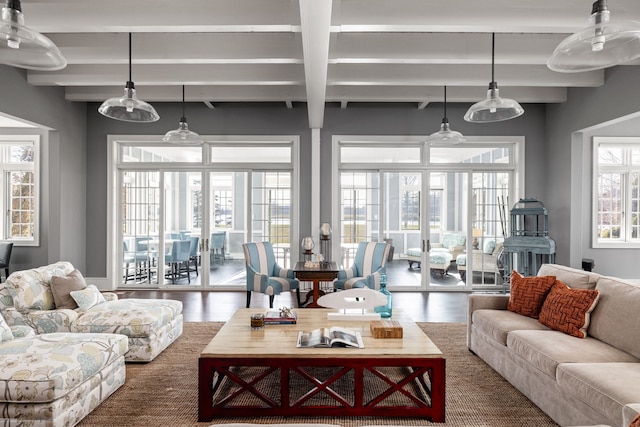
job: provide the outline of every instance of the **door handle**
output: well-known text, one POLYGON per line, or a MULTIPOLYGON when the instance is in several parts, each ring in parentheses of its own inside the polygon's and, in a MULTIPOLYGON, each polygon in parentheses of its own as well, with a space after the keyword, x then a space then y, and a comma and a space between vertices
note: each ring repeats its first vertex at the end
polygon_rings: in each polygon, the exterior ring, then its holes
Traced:
POLYGON ((422 244, 422 252, 430 252, 431 248, 430 243, 430 239, 423 239, 422 244))
POLYGON ((210 250, 209 245, 209 239, 207 238, 208 239, 204 239, 206 250, 207 251, 209 251, 210 250))

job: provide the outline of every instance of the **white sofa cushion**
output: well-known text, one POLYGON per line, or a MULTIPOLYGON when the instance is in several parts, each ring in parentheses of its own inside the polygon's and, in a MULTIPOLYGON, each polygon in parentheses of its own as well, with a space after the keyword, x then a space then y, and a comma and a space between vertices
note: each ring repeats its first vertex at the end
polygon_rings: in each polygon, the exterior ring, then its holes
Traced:
POLYGON ((543 264, 540 268, 537 274, 539 276, 556 276, 557 280, 561 281, 571 288, 588 289, 594 289, 598 280, 602 276, 594 272, 590 272, 556 264, 543 264))
POLYGON ((125 336, 113 334, 79 334, 58 333, 38 335, 33 337, 13 340, 0 345, 0 356, 2 360, 0 367, 0 402, 50 402, 65 395, 125 354, 128 349, 128 342, 125 336))
POLYGON ((630 354, 640 359, 640 304, 640 286, 620 279, 609 277, 601 277, 598 281, 596 288, 600 294, 600 300, 591 314, 591 323, 588 330, 588 334, 630 354))
POLYGON ((559 364, 571 362, 578 363, 609 363, 613 362, 624 363, 636 363, 640 361, 629 354, 591 337, 583 338, 573 337, 558 331, 547 331, 521 330, 508 333, 507 344, 509 349, 542 372, 552 378, 556 379, 556 370, 559 364))
POLYGON ((537 319, 525 316, 506 310, 482 309, 473 311, 472 316, 472 322, 474 327, 491 337, 503 345, 507 346, 507 337, 509 332, 517 330, 550 330, 549 328, 539 323, 537 319))
POLYGON ((616 420, 616 425, 623 425, 623 408, 626 404, 637 402, 640 395, 640 363, 565 363, 558 367, 557 379, 560 386, 567 390, 584 402, 600 411, 609 419, 616 420))
POLYGON ((96 305, 78 317, 71 327, 73 332, 98 332, 123 334, 131 338, 140 337, 149 337, 182 313, 182 302, 175 300, 138 299, 121 299, 123 300, 112 301, 96 305))

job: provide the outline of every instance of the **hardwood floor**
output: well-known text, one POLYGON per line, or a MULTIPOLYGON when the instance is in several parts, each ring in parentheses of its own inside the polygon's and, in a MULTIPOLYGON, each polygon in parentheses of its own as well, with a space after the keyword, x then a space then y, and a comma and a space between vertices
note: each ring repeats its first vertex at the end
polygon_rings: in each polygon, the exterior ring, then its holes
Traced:
MULTIPOLYGON (((182 301, 184 322, 227 321, 237 309, 245 307, 246 301, 246 292, 242 291, 235 292, 213 291, 187 291, 175 290, 168 291, 150 290, 117 291, 119 298, 144 298, 173 299, 182 301)), ((393 297, 393 309, 400 308, 417 322, 449 322, 466 323, 468 292, 394 292, 393 297)), ((291 306, 296 307, 295 295, 290 293, 283 293, 275 298, 274 307, 291 306)), ((268 298, 264 295, 253 293, 251 307, 268 307, 268 298)))

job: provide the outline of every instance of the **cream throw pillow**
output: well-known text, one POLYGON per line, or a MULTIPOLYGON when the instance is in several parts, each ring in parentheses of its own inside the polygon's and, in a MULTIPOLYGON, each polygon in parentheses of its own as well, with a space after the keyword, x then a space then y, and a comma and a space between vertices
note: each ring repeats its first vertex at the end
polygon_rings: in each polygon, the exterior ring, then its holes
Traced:
POLYGON ((73 291, 70 293, 72 298, 75 300, 81 310, 85 311, 99 304, 107 302, 103 296, 100 292, 95 285, 88 285, 85 289, 77 291, 73 291))

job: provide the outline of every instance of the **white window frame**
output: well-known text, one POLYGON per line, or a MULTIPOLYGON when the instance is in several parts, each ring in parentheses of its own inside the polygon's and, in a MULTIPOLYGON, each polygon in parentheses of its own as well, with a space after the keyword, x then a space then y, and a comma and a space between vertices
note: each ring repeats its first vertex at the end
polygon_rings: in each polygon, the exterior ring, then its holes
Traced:
POLYGON ((13 243, 17 246, 39 246, 40 228, 40 183, 41 179, 40 168, 40 158, 41 154, 40 147, 40 135, 0 135, 0 147, 3 148, 13 145, 33 145, 34 149, 34 160, 30 163, 10 163, 8 159, 4 158, 5 150, 0 150, 0 178, 2 193, 0 200, 0 210, 5 213, 0 221, 1 225, 1 232, 0 239, 13 243), (10 237, 11 183, 6 179, 9 172, 24 171, 33 172, 34 178, 34 191, 33 196, 34 200, 33 209, 33 236, 28 238, 22 237, 10 237))
POLYGON ((591 223, 592 231, 592 248, 640 248, 640 236, 632 241, 630 227, 631 215, 625 215, 625 212, 630 212, 631 208, 631 187, 629 179, 631 173, 634 172, 640 173, 640 166, 632 166, 630 162, 622 165, 600 166, 599 161, 599 147, 602 145, 609 145, 618 146, 623 149, 640 148, 640 137, 593 137, 593 148, 592 155, 593 165, 592 172, 592 219, 591 223), (623 221, 621 235, 619 239, 607 241, 598 239, 598 223, 599 177, 602 172, 619 173, 624 176, 625 181, 622 185, 624 193, 622 194, 623 212, 623 221))

